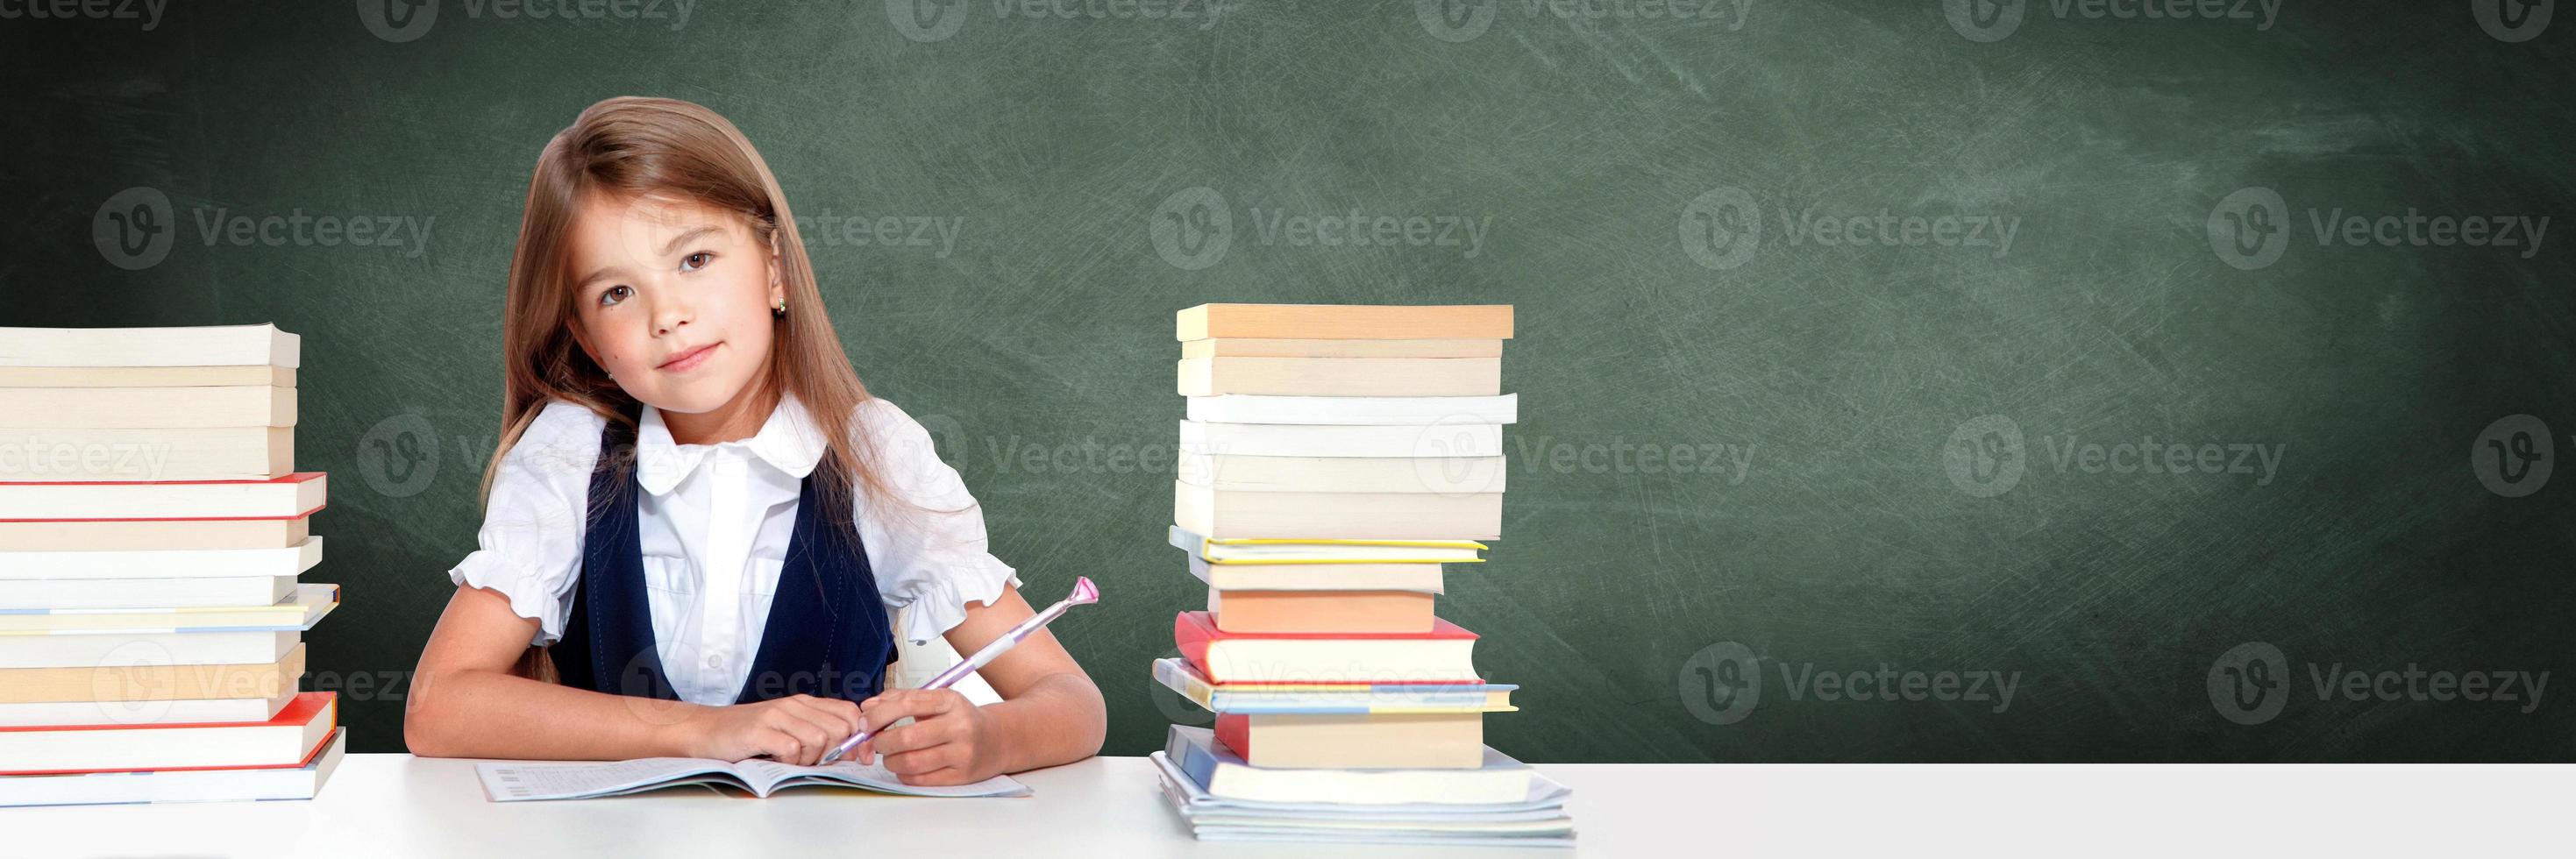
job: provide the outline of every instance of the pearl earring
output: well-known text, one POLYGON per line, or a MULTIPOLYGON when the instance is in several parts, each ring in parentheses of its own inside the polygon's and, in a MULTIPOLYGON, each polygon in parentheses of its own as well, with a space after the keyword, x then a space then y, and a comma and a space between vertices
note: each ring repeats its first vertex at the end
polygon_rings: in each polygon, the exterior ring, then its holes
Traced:
POLYGON ((779 317, 785 317, 787 310, 786 301, 782 298, 775 303, 773 308, 774 316, 779 317))

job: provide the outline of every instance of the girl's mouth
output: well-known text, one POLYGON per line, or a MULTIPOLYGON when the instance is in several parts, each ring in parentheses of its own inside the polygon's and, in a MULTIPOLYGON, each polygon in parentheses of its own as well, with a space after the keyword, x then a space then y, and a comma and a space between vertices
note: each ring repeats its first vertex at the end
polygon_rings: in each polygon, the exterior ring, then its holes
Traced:
POLYGON ((675 373, 687 372, 701 365, 707 361, 715 348, 722 345, 720 341, 684 352, 659 366, 658 370, 675 373))

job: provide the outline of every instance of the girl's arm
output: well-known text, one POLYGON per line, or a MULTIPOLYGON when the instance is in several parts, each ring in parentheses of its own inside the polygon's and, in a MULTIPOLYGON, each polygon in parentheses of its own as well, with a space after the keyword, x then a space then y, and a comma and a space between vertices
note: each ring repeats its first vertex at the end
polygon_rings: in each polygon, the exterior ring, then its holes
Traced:
POLYGON ((749 705, 714 707, 576 689, 513 673, 538 630, 539 621, 516 615, 507 596, 487 589, 459 585, 421 657, 407 703, 404 738, 412 754, 430 757, 613 760, 648 757, 700 757, 733 761, 760 755, 800 764, 811 763, 858 728, 858 706, 846 701, 799 696, 749 705))
MULTIPOLYGON (((886 767, 911 784, 965 784, 998 775, 1072 762, 1098 754, 1106 733, 1105 703, 1097 687, 1051 632, 1042 628, 978 672, 1005 700, 978 708, 954 690, 891 690, 862 704, 862 718, 867 726, 883 726, 910 715, 916 722, 880 733, 859 747, 855 758, 867 764, 883 753, 886 767)), ((1035 613, 1016 588, 1007 585, 991 605, 967 602, 965 619, 944 636, 961 655, 975 652, 1035 613)))

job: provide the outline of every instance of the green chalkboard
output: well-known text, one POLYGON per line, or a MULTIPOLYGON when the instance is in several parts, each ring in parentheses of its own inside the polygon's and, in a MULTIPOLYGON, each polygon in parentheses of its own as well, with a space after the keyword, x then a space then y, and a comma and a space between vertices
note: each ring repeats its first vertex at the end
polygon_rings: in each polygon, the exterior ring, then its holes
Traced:
POLYGON ((354 751, 398 751, 405 681, 478 524, 476 481, 498 430, 500 296, 528 171, 542 142, 599 97, 649 93, 703 102, 762 146, 807 226, 832 313, 863 379, 926 423, 984 505, 997 554, 1045 592, 1089 574, 1108 596, 1057 627, 1108 696, 1111 754, 1158 748, 1166 723, 1208 719, 1150 684, 1148 661, 1171 653, 1170 617, 1205 597, 1166 545, 1175 421, 1173 312, 1203 302, 1515 304, 1505 388, 1519 394, 1504 533, 1482 567, 1454 573, 1441 613, 1482 635, 1476 661, 1521 707, 1487 720, 1492 744, 1536 761, 2571 759, 2576 476, 2548 472, 2576 443, 2576 318, 2567 83, 2576 27, 2518 3, 1661 2, 955 2, 106 4, 98 16, 0 18, 8 136, 0 166, 0 326, 276 324, 304 336, 298 466, 332 473, 328 560, 306 578, 345 585, 347 605, 311 634, 311 687, 342 690, 354 751), (166 243, 105 216, 158 205, 166 243))

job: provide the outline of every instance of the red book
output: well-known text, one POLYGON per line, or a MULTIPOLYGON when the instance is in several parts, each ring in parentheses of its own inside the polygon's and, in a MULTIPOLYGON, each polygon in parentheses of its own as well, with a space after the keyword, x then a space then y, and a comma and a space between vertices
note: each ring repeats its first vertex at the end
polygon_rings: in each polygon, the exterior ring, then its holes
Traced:
POLYGON ((55 774, 96 771, 162 770, 300 766, 336 726, 336 693, 306 691, 266 722, 0 727, 0 776, 55 774))
POLYGON ((265 480, 148 481, 117 482, 0 482, 0 522, 127 521, 185 521, 301 518, 323 507, 327 483, 324 472, 300 472, 265 480))
POLYGON ((1432 631, 1420 633, 1368 634, 1334 633, 1230 633, 1218 630, 1206 612, 1180 612, 1175 621, 1175 640, 1184 657, 1213 683, 1309 684, 1482 683, 1472 664, 1472 648, 1477 635, 1436 617, 1432 631))

